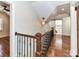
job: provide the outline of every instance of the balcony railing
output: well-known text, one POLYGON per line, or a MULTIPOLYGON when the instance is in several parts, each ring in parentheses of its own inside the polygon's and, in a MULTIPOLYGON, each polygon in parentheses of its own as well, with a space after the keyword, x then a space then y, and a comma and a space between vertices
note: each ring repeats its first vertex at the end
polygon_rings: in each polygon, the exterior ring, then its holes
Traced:
POLYGON ((34 57, 35 56, 36 48, 35 50, 36 47, 36 43, 35 45, 36 40, 37 39, 33 36, 19 33, 16 32, 15 34, 17 41, 17 57, 34 57))

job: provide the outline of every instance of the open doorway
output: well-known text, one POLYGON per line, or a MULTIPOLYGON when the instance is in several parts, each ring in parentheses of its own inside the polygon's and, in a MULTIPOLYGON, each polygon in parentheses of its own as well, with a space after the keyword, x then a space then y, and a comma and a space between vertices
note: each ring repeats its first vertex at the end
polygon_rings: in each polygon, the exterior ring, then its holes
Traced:
POLYGON ((70 31, 71 33, 70 28, 70 17, 65 17, 60 20, 55 20, 55 29, 54 27, 55 31, 54 35, 55 34, 54 36, 56 37, 54 37, 55 41, 55 50, 56 48, 55 54, 56 58, 58 56, 70 56, 70 45, 71 47, 70 42, 70 35, 71 37, 70 31), (61 53, 58 53, 59 52, 61 53))
POLYGON ((58 47, 58 49, 62 49, 62 20, 55 20, 55 33, 54 31, 56 41, 55 42, 56 47, 58 47))
POLYGON ((6 2, 4 2, 0 1, 0 57, 9 57, 10 55, 10 13, 9 15, 10 11, 10 5, 6 2))
POLYGON ((70 56, 70 45, 71 47, 70 41, 71 39, 70 38, 71 34, 70 31, 71 33, 70 29, 71 31, 70 26, 70 17, 65 17, 60 20, 55 20, 54 23, 55 21, 54 34, 54 39, 53 37, 54 45, 54 50, 55 48, 54 52, 54 56, 59 57, 63 57, 61 56, 68 57, 70 56), (59 52, 60 52, 60 53, 59 54, 59 52))

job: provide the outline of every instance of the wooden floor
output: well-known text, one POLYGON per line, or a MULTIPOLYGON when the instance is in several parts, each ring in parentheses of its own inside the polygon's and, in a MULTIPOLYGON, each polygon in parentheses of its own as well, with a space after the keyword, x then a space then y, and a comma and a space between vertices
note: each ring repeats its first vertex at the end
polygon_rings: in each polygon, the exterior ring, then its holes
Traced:
POLYGON ((9 49, 9 44, 10 46, 9 41, 9 37, 2 37, 4 38, 0 38, 0 58, 1 56, 4 57, 9 57, 10 50, 9 49))
MULTIPOLYGON (((47 54, 48 57, 70 57, 70 37, 68 36, 62 36, 62 38, 59 36, 58 35, 56 39, 56 36, 54 36, 52 40, 52 41, 51 45, 47 54), (58 41, 58 42, 57 43, 57 41, 58 41)), ((5 57, 9 57, 10 50, 9 49, 9 44, 10 46, 9 41, 9 37, 3 37, 5 38, 0 38, 0 56, 5 57)))
POLYGON ((61 36, 63 37, 58 36, 54 36, 52 40, 52 41, 51 45, 47 54, 48 57, 70 57, 70 37, 68 36, 61 36), (57 37, 57 38, 56 39, 56 37, 57 37), (58 41, 58 42, 57 43, 57 41, 58 41))

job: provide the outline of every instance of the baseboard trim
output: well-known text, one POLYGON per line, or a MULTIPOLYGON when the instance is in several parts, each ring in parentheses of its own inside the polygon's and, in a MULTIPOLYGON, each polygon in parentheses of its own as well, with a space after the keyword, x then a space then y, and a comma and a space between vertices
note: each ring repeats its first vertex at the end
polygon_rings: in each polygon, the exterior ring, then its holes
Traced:
POLYGON ((6 37, 10 35, 3 35, 1 36, 0 37, 1 38, 6 37))

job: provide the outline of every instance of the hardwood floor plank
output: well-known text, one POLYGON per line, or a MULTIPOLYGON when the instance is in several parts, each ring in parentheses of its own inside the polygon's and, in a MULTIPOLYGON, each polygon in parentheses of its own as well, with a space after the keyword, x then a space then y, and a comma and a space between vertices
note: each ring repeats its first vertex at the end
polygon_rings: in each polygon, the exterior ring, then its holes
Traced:
POLYGON ((3 49, 1 50, 2 52, 2 57, 9 57, 10 50, 9 37, 2 37, 4 38, 0 38, 0 45, 3 47, 1 48, 0 49, 3 49))
MULTIPOLYGON (((56 48, 56 42, 57 38, 56 40, 55 35, 52 40, 52 42, 48 52, 47 56, 56 57, 70 57, 70 36, 62 36, 62 40, 61 38, 62 42, 62 48, 60 50, 57 46, 56 48)), ((59 36, 58 37, 59 39, 59 36)))

